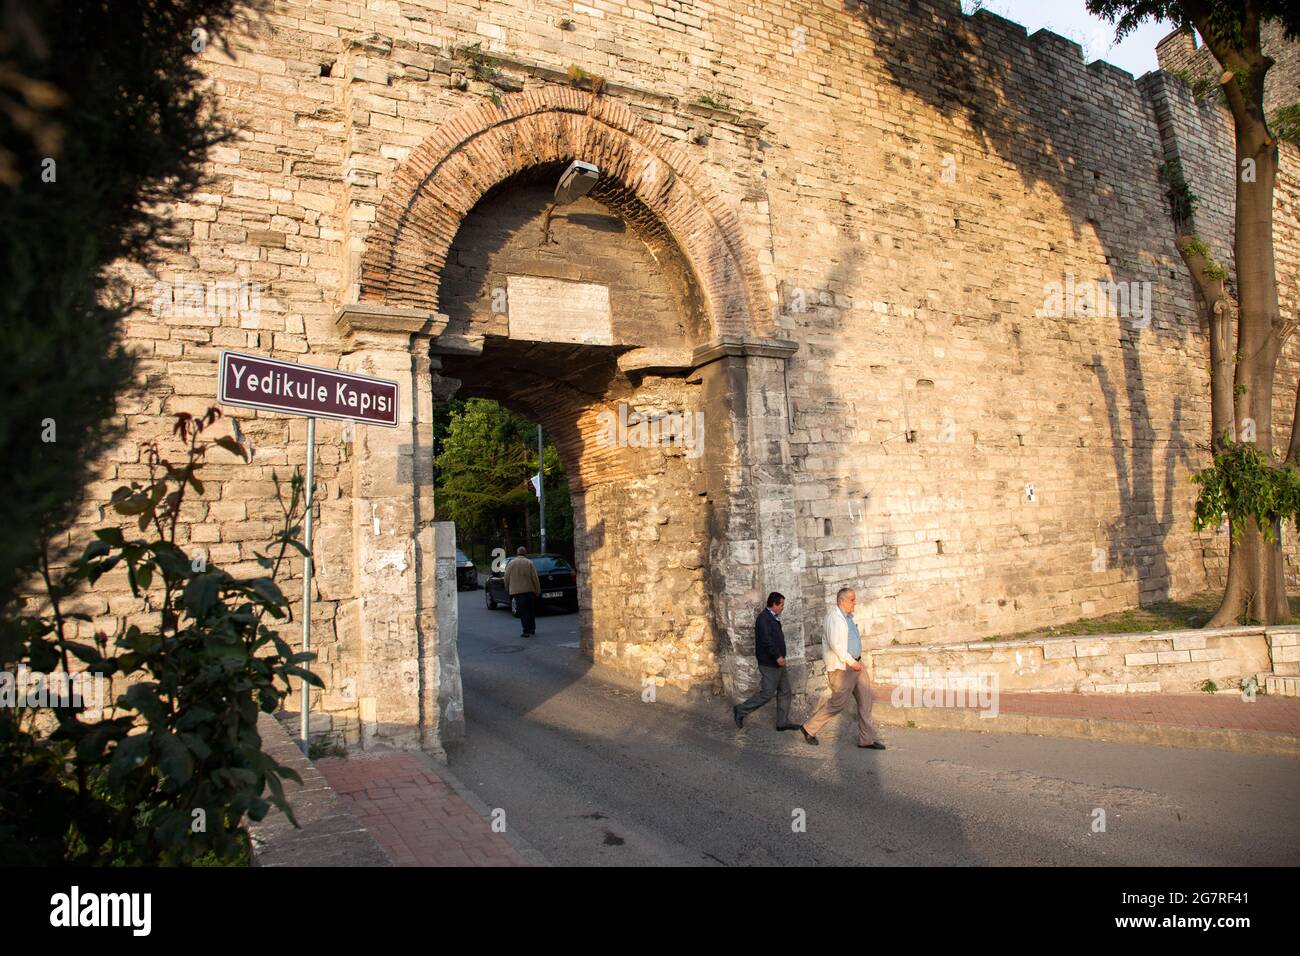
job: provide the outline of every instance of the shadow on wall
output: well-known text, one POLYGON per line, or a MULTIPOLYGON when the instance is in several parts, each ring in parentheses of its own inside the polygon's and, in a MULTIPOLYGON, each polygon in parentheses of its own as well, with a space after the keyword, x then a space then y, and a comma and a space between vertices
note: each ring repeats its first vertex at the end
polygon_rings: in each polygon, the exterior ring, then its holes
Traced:
POLYGON ((1145 391, 1140 360, 1127 342, 1124 349, 1130 360, 1125 362, 1130 398, 1131 460, 1126 454, 1116 392, 1099 355, 1093 355, 1093 368, 1106 402, 1120 506, 1120 515, 1107 526, 1108 544, 1105 567, 1119 567, 1131 572, 1140 584, 1139 603, 1143 605, 1170 599, 1172 590, 1172 577, 1164 545, 1174 525, 1175 474, 1179 462, 1191 469, 1195 465, 1179 437, 1181 433, 1182 399, 1175 396, 1164 460, 1164 502, 1158 517, 1154 493, 1156 436, 1145 408, 1145 391))
MULTIPOLYGON (((1011 272, 990 290, 988 313, 1001 310, 993 295, 1017 300, 1036 295, 1038 281, 1059 282, 1066 278, 1052 270, 1099 271, 1098 275, 1080 275, 1081 281, 1147 282, 1167 300, 1198 301, 1173 243, 1174 224, 1134 230, 1134 211, 1164 200, 1158 136, 1134 80, 1104 62, 1085 66, 1077 44, 1042 31, 1029 38, 1021 27, 984 11, 968 17, 956 13, 940 22, 911 13, 906 4, 843 1, 844 11, 866 26, 875 49, 871 59, 897 87, 951 122, 951 143, 931 143, 941 153, 950 148, 954 162, 961 162, 967 127, 986 151, 1016 173, 1027 195, 1049 189, 1068 218, 1070 234, 1037 250, 1042 275, 1011 272), (1106 262, 1097 270, 1091 239, 1100 245, 1106 262)), ((1019 329, 1003 319, 1022 319, 1041 341, 1068 336, 1098 346, 1119 342, 1078 369, 1080 386, 1091 369, 1106 408, 1120 511, 1109 523, 1108 557, 1137 579, 1142 603, 1168 597, 1171 586, 1167 539, 1176 521, 1191 518, 1174 512, 1176 466, 1197 467, 1182 431, 1183 404, 1176 398, 1165 438, 1163 508, 1156 518, 1157 432, 1153 425, 1144 366, 1152 355, 1178 348, 1186 332, 1206 333, 1200 311, 1180 313, 1156 300, 1155 321, 1134 322, 1132 315, 1085 315, 1080 318, 994 315, 988 338, 1006 334, 1008 352, 1019 345, 1019 329), (1123 383, 1115 381, 1107 367, 1121 366, 1123 383)), ((988 215, 978 196, 960 195, 953 203, 957 216, 988 215)), ((1058 388, 1073 388, 1073 377, 1058 388)))

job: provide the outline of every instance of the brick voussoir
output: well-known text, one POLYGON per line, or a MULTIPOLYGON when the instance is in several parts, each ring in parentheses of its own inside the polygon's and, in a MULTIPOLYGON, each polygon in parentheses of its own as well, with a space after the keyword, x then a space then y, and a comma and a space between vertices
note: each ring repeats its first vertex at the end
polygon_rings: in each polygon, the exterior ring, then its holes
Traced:
POLYGON ((716 334, 755 334, 771 327, 757 266, 740 239, 740 218, 713 193, 701 169, 679 147, 624 105, 599 97, 590 105, 590 94, 563 87, 547 87, 503 97, 503 108, 474 106, 444 123, 397 170, 377 210, 362 268, 363 298, 391 299, 396 289, 420 288, 416 304, 436 306, 439 277, 427 264, 444 262, 460 221, 494 185, 527 167, 576 155, 593 161, 635 195, 661 221, 703 280, 703 298, 713 318, 716 334), (672 175, 652 189, 643 188, 643 171, 651 158, 663 163, 672 175), (416 254, 402 254, 409 232, 416 243, 416 254))

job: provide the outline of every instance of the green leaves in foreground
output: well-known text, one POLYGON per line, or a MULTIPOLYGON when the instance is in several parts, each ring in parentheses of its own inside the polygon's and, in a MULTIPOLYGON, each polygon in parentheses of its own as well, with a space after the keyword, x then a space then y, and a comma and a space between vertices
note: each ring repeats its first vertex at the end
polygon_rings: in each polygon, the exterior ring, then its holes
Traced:
POLYGON ((248 459, 234 439, 199 440, 221 414, 214 407, 204 416, 179 415, 175 432, 186 444, 186 461, 174 466, 151 444, 145 448, 150 477, 113 494, 114 509, 128 524, 99 529, 80 557, 56 580, 47 557, 41 566, 47 589, 47 609, 0 617, 0 671, 22 667, 44 674, 97 674, 118 693, 93 715, 84 704, 0 708, 0 864, 148 865, 247 859, 246 821, 261 820, 274 805, 293 818, 281 781, 298 775, 262 752, 258 715, 278 710, 294 677, 322 686, 304 667, 315 655, 295 652, 267 623, 287 619, 290 607, 275 579, 287 554, 302 551, 297 535, 304 497, 303 481, 295 473, 280 501, 283 518, 269 555, 258 555, 267 575, 241 579, 178 546, 176 531, 189 494, 202 495, 198 474, 211 447, 248 459), (72 625, 90 618, 62 610, 80 589, 94 587, 110 574, 116 589, 127 581, 143 612, 114 638, 77 636, 72 625))

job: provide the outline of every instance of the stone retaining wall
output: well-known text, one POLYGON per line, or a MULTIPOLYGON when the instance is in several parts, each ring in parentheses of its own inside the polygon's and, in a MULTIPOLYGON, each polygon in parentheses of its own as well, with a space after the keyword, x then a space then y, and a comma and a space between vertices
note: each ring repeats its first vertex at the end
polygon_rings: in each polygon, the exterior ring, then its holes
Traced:
POLYGON ((1046 638, 880 648, 870 651, 873 681, 896 686, 924 687, 926 679, 945 678, 973 682, 996 675, 999 691, 1102 693, 1187 693, 1201 690, 1205 681, 1212 680, 1221 692, 1239 692, 1241 681, 1255 676, 1262 688, 1265 676, 1281 665, 1293 668, 1286 674, 1300 671, 1300 628, 1243 627, 1200 630, 1046 638))

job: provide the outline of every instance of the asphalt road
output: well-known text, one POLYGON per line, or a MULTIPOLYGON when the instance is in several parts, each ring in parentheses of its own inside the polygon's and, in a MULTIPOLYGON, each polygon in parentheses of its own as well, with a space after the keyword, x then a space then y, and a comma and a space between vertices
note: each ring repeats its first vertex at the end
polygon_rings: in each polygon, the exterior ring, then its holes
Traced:
POLYGON ((1297 865, 1300 861, 1300 761, 1216 752, 1025 736, 885 729, 886 752, 857 750, 848 715, 835 739, 829 726, 814 749, 797 732, 775 733, 772 703, 735 728, 726 701, 695 705, 643 702, 635 686, 602 676, 579 654, 577 614, 550 613, 539 616, 537 638, 525 642, 508 610, 487 611, 480 590, 460 595, 460 644, 468 739, 450 750, 450 769, 490 807, 504 809, 507 824, 556 865, 917 865, 1297 865), (1093 832, 1098 809, 1105 812, 1105 832, 1093 832))

